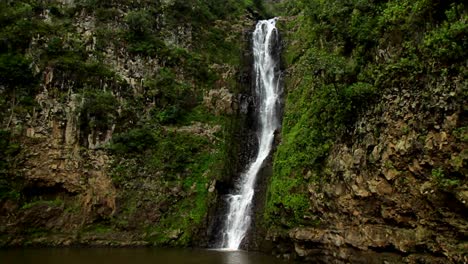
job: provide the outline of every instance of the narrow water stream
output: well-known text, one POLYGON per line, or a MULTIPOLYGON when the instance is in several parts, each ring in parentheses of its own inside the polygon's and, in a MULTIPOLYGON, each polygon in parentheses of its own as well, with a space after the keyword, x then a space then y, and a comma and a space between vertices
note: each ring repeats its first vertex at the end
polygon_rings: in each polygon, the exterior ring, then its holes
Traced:
POLYGON ((222 248, 232 250, 238 250, 251 224, 251 207, 254 194, 254 189, 257 176, 265 160, 269 155, 271 150, 274 137, 274 132, 279 128, 279 98, 280 86, 279 81, 278 38, 278 32, 276 26, 276 18, 267 20, 262 20, 257 23, 253 36, 254 73, 255 79, 255 89, 257 100, 257 121, 259 125, 257 129, 258 145, 258 150, 256 156, 248 166, 247 170, 240 176, 240 180, 236 184, 234 192, 228 196, 228 213, 224 224, 222 248))

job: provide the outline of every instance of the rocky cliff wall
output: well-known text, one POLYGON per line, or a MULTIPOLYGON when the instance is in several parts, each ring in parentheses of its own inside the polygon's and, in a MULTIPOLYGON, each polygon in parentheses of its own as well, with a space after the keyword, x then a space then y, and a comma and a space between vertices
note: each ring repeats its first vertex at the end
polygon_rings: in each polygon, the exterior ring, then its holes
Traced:
POLYGON ((254 20, 242 2, 223 5, 225 11, 219 12, 219 5, 202 1, 195 3, 180 1, 108 1, 100 3, 93 1, 55 1, 45 4, 41 1, 8 1, 1 4, 2 43, 0 49, 2 78, 0 83, 2 136, 0 218, 0 246, 36 245, 168 245, 187 246, 197 241, 197 246, 205 241, 208 212, 217 196, 217 181, 227 181, 235 160, 227 156, 237 154, 234 141, 243 115, 239 107, 242 97, 247 97, 249 89, 238 82, 242 75, 242 52, 248 44, 245 37, 254 25, 254 20), (12 77, 14 70, 23 71, 12 77))
POLYGON ((467 261, 467 201, 466 80, 467 38, 462 36, 466 30, 467 9, 460 3, 393 1, 378 2, 306 1, 283 1, 276 10, 286 10, 287 16, 280 18, 285 48, 284 59, 287 65, 285 90, 287 94, 281 142, 274 160, 274 170, 269 186, 263 224, 268 231, 263 250, 272 251, 279 256, 317 263, 463 263, 467 261))

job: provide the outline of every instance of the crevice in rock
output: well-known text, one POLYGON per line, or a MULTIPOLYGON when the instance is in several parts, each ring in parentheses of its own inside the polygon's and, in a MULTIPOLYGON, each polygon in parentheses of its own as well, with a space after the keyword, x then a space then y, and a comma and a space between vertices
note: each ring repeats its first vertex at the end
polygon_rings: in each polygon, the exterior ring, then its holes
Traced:
POLYGON ((57 183, 53 185, 45 185, 45 183, 39 182, 35 182, 30 184, 23 188, 22 192, 26 201, 29 202, 36 200, 47 200, 64 199, 77 194, 72 192, 71 192, 64 187, 62 183, 57 183))
POLYGON ((408 256, 409 254, 410 253, 403 252, 395 247, 393 244, 387 244, 389 245, 381 246, 369 246, 368 249, 374 251, 372 252, 381 253, 391 253, 398 254, 402 256, 408 256))

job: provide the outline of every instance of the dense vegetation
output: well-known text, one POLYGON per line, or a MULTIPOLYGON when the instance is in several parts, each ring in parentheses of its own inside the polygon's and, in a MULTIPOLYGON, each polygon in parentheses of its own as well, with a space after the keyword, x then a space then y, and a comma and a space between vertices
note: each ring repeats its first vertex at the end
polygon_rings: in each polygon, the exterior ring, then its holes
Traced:
POLYGON ((370 0, 335 1, 304 0, 300 1, 285 1, 276 7, 277 12, 283 12, 287 16, 296 16, 294 20, 282 24, 282 31, 289 41, 284 55, 285 65, 289 69, 286 86, 288 92, 282 130, 283 138, 275 156, 274 173, 269 189, 268 203, 265 218, 268 223, 284 227, 291 227, 306 223, 308 205, 307 184, 319 181, 327 181, 327 171, 323 170, 324 160, 336 141, 346 142, 360 113, 371 107, 385 91, 395 88, 401 89, 406 88, 418 90, 430 97, 427 88, 430 84, 467 77, 466 59, 468 54, 468 16, 467 7, 459 1, 417 0, 374 1, 370 0))
POLYGON ((7 199, 18 199, 20 194, 18 191, 18 187, 14 186, 15 183, 11 178, 10 170, 14 161, 13 158, 19 153, 20 147, 17 143, 13 142, 9 132, 0 129, 0 200, 7 199))

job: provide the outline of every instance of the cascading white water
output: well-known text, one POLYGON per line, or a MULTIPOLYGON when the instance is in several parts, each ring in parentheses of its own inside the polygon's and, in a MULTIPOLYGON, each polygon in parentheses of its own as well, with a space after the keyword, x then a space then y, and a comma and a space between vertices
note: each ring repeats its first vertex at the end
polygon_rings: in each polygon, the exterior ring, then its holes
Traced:
POLYGON ((223 249, 237 250, 246 234, 251 222, 251 205, 254 194, 254 186, 256 181, 257 175, 261 168, 264 161, 268 156, 271 150, 275 131, 279 125, 278 115, 280 86, 278 73, 279 63, 277 58, 278 32, 275 25, 277 18, 266 20, 262 20, 257 23, 253 36, 253 46, 255 81, 255 89, 258 100, 258 118, 259 127, 257 136, 259 149, 255 158, 246 171, 241 175, 240 180, 236 186, 235 193, 228 196, 228 203, 229 209, 225 223, 222 245, 223 249))

